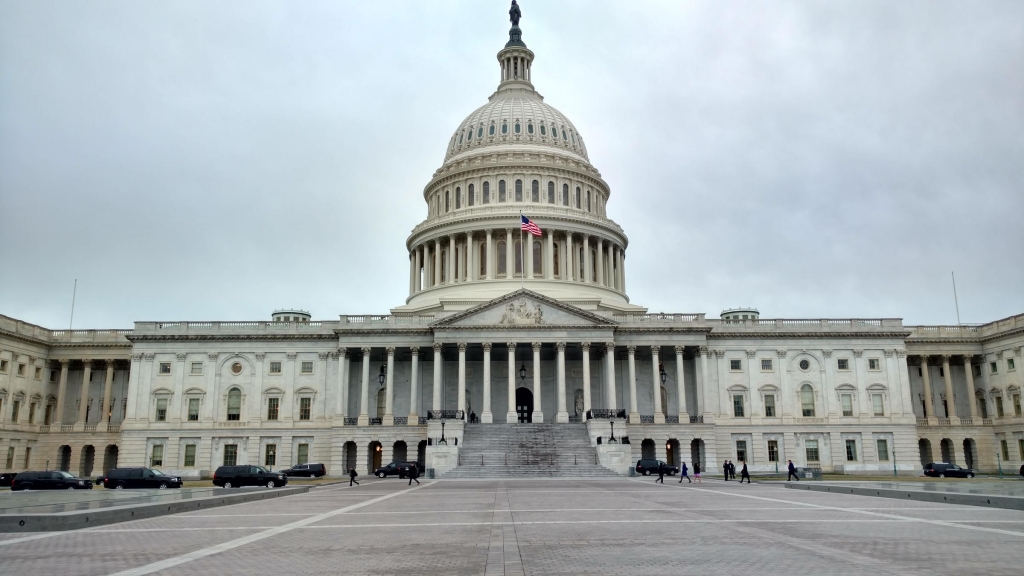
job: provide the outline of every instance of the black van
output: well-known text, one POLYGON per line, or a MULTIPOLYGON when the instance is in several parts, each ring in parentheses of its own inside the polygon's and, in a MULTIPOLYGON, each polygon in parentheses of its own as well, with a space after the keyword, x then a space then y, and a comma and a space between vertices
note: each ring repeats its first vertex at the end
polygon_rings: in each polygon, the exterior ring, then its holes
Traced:
POLYGON ((179 477, 166 475, 157 470, 141 467, 134 468, 116 468, 111 470, 96 481, 109 489, 155 488, 161 489, 182 487, 182 479, 179 477))
POLYGON ((261 466, 249 465, 235 465, 217 467, 212 481, 214 485, 227 488, 246 486, 264 486, 271 488, 278 486, 286 486, 288 477, 283 473, 270 471, 261 466))
POLYGON ((326 475, 326 468, 324 464, 320 463, 312 463, 310 464, 299 464, 283 470, 281 472, 290 477, 316 477, 318 478, 326 475))
POLYGON ((11 484, 11 491, 28 490, 63 490, 92 489, 93 485, 91 480, 78 478, 67 472, 59 471, 29 471, 17 473, 11 484))
POLYGON ((956 464, 944 463, 928 463, 923 470, 925 476, 937 477, 942 478, 948 477, 955 478, 972 478, 976 475, 974 469, 962 468, 956 464))

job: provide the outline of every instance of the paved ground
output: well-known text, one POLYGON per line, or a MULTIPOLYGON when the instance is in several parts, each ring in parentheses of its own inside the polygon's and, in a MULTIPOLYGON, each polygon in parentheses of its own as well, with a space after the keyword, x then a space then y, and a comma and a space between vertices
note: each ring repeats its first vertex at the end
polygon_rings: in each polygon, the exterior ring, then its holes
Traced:
POLYGON ((706 480, 703 484, 654 484, 652 478, 593 480, 426 481, 410 488, 401 480, 369 481, 358 487, 330 486, 315 489, 308 494, 72 532, 27 535, 0 535, 0 574, 132 575, 371 574, 703 574, 931 574, 1022 574, 1024 563, 1024 512, 789 490, 776 486, 706 480))

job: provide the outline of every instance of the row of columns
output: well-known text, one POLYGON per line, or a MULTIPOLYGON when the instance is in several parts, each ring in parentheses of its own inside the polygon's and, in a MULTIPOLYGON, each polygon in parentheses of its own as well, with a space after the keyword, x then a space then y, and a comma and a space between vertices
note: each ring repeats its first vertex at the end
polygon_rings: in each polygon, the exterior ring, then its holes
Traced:
MULTIPOLYGON (((410 295, 433 287, 475 281, 515 277, 516 252, 513 227, 500 230, 487 229, 482 233, 472 231, 424 241, 409 252, 410 268, 409 289, 410 295), (505 260, 499 264, 497 256, 497 242, 505 240, 505 260), (484 260, 485 267, 482 275, 479 269, 479 258, 484 260), (481 234, 484 242, 478 244, 481 234)), ((624 247, 600 237, 593 237, 595 252, 591 253, 591 235, 565 231, 546 230, 543 234, 544 240, 535 240, 531 234, 522 235, 527 244, 523 251, 523 274, 526 279, 541 278, 554 281, 556 275, 564 281, 594 284, 625 292, 624 247), (540 272, 535 272, 533 241, 541 243, 540 272), (554 236, 558 234, 562 240, 558 247, 558 260, 556 269, 554 236), (582 258, 579 248, 582 244, 582 258)))
MULTIPOLYGON (((55 418, 56 424, 70 424, 70 415, 65 413, 65 398, 69 366, 72 360, 59 359, 60 371, 58 384, 57 407, 55 418)), ((89 392, 93 361, 89 359, 81 359, 84 369, 76 424, 83 426, 86 422, 89 392)), ((101 408, 101 422, 109 425, 111 411, 109 407, 111 397, 115 366, 115 360, 104 360, 106 370, 101 408)))
MULTIPOLYGON (((941 355, 946 401, 946 417, 950 420, 950 424, 959 425, 961 420, 956 416, 955 400, 952 378, 950 367, 951 355, 941 355)), ((920 355, 921 372, 923 381, 926 418, 931 419, 938 417, 935 410, 930 376, 928 366, 930 355, 920 355)), ((975 386, 972 365, 972 355, 966 354, 962 356, 962 364, 965 371, 969 395, 968 402, 972 420, 979 418, 977 404, 974 397, 975 386)))

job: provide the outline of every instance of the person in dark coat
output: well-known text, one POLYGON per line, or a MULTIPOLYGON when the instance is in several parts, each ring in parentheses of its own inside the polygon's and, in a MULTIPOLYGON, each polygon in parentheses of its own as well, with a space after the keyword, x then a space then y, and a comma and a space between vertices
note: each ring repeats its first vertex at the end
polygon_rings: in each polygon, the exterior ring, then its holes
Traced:
POLYGON ((681 483, 684 476, 688 481, 688 483, 693 483, 688 474, 688 468, 685 462, 681 462, 680 477, 679 483, 681 483))
POLYGON ((354 467, 350 469, 349 473, 350 481, 350 486, 352 486, 354 482, 355 485, 359 485, 359 482, 355 479, 358 475, 354 467))
POLYGON ((790 459, 788 462, 788 470, 787 481, 794 477, 797 481, 801 480, 797 474, 796 468, 790 459))
POLYGON ((701 468, 698 462, 694 461, 694 476, 698 483, 702 483, 701 476, 701 468))
POLYGON ((741 461, 742 466, 741 470, 740 483, 743 483, 743 480, 746 479, 747 483, 750 484, 750 477, 747 465, 745 461, 741 461))
POLYGON ((730 479, 732 480, 736 480, 736 466, 734 462, 730 461, 729 465, 730 467, 730 479))
POLYGON ((727 481, 729 480, 729 462, 730 461, 726 460, 723 465, 724 480, 727 481))
POLYGON ((408 474, 409 479, 409 483, 410 487, 414 480, 419 486, 418 475, 418 469, 417 465, 413 464, 409 469, 408 474))
POLYGON ((664 484, 665 464, 659 461, 658 468, 658 479, 654 482, 660 482, 664 484))

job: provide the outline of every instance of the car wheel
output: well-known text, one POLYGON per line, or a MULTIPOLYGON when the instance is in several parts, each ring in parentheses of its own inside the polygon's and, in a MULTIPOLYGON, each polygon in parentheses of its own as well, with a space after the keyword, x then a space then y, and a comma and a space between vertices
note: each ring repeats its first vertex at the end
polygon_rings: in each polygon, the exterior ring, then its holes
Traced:
POLYGON ((161 482, 158 487, 160 489, 166 489, 168 488, 168 484, 165 482, 161 482))
POLYGON ((384 478, 386 477, 386 473, 384 472, 377 472, 376 475, 380 478, 384 478))
POLYGON ((66 489, 72 491, 75 490, 75 487, 71 486, 66 489))
POLYGON ((648 476, 650 475, 650 471, 648 470, 643 470, 642 473, 644 476, 648 476))
POLYGON ((224 488, 231 488, 233 487, 231 482, 229 481, 225 481, 223 485, 224 488))
POLYGON ((266 484, 266 487, 269 488, 274 488, 275 486, 275 482, 272 480, 268 480, 266 484))
POLYGON ((943 473, 941 473, 937 476, 940 478, 945 478, 945 474, 943 473))
POLYGON ((123 490, 125 487, 123 483, 118 483, 115 487, 116 490, 123 490))
POLYGON ((975 476, 974 475, 973 473, 968 473, 966 476, 966 478, 971 479, 975 476))

